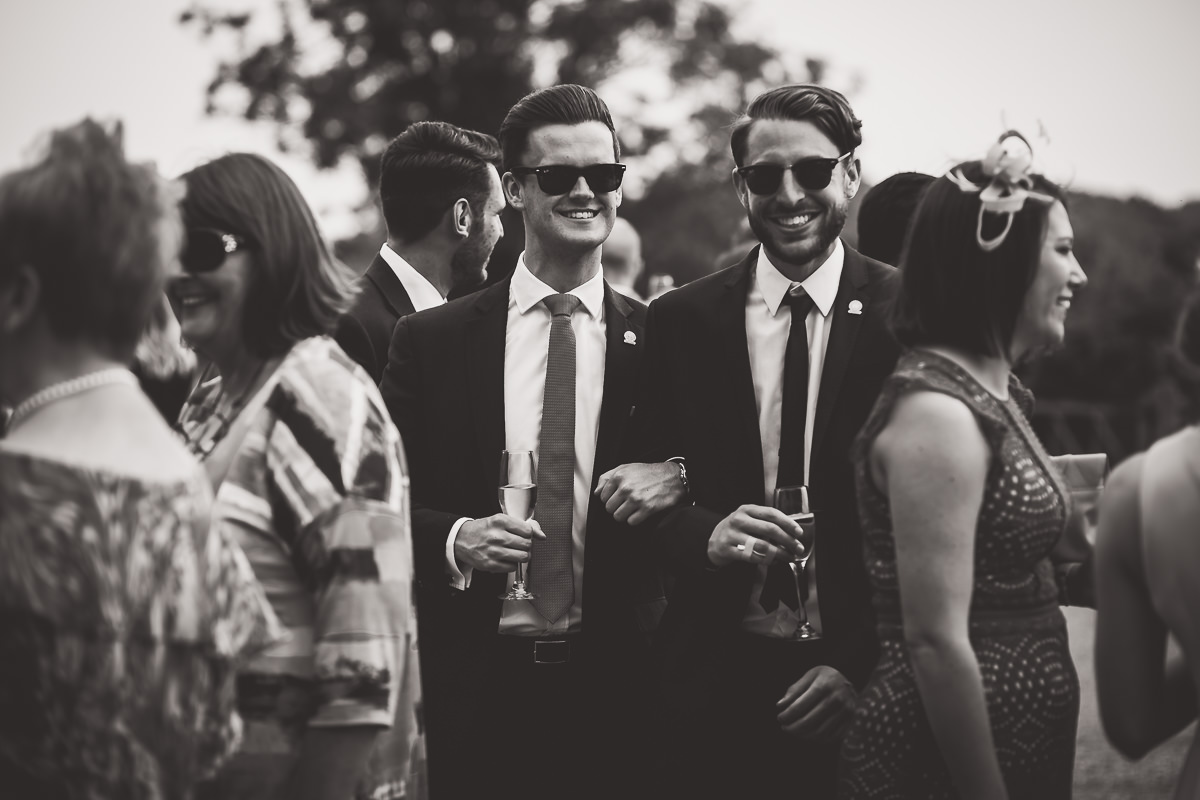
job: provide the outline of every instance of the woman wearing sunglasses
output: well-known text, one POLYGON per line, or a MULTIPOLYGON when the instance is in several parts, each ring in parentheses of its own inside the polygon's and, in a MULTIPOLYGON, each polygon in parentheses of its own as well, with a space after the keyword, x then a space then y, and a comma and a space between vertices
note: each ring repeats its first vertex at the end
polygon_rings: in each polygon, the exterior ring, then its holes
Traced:
POLYGON ((43 159, 0 178, 0 403, 15 406, 0 451, 0 793, 13 798, 188 798, 197 781, 233 751, 240 731, 233 700, 235 665, 279 636, 279 626, 241 550, 211 523, 212 492, 206 477, 141 391, 127 366, 177 256, 181 233, 175 199, 153 170, 126 161, 120 131, 89 121, 52 133, 43 159))
POLYGON ((415 715, 421 689, 416 657, 407 482, 400 439, 370 378, 328 336, 352 298, 352 275, 331 255, 298 188, 276 165, 256 155, 232 154, 200 166, 181 177, 186 193, 182 206, 186 235, 181 274, 168 289, 185 338, 211 366, 181 411, 180 426, 190 449, 202 460, 216 493, 216 513, 235 533, 290 637, 240 670, 237 701, 247 729, 240 751, 199 795, 224 800, 255 797, 346 798, 357 790, 369 796, 386 785, 406 787, 407 797, 424 796, 424 746, 415 715))
POLYGON ((1024 139, 1010 132, 980 161, 965 162, 929 186, 917 210, 902 259, 902 282, 892 322, 898 339, 908 348, 884 388, 853 449, 867 568, 873 590, 881 655, 842 747, 840 794, 846 798, 891 797, 1070 799, 1079 692, 1050 556, 1068 521, 1070 492, 1029 425, 1010 368, 1027 355, 1061 344, 1072 294, 1087 281, 1073 253, 1073 232, 1060 189, 1030 170, 1032 153, 1024 139))

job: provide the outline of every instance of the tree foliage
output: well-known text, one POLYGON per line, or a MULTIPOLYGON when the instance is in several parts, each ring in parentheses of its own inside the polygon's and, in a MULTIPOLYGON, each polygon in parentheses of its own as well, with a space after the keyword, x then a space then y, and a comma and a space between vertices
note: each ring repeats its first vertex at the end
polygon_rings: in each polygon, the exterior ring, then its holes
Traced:
MULTIPOLYGON (((662 66, 675 89, 697 91, 710 102, 738 109, 747 86, 765 74, 786 75, 779 54, 761 45, 739 41, 732 35, 730 12, 710 0, 591 0, 572 2, 545 0, 284 0, 269 12, 219 9, 212 0, 198 0, 181 15, 181 21, 224 48, 224 57, 208 87, 209 111, 277 123, 282 148, 296 147, 295 131, 311 144, 312 159, 322 167, 334 166, 347 156, 358 160, 373 185, 377 158, 388 140, 416 120, 439 119, 486 132, 496 132, 509 106, 533 89, 557 82, 575 82, 596 87, 633 65, 662 66)), ((634 156, 669 139, 669 131, 645 122, 635 113, 619 121, 624 147, 634 156)))

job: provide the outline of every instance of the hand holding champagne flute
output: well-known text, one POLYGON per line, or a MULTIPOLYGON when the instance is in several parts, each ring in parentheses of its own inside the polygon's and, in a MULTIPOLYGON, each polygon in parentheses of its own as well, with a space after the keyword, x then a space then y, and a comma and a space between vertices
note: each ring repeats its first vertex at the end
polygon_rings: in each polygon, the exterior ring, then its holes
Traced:
MULTIPOLYGON (((529 451, 502 451, 499 478, 499 501, 502 512, 521 521, 527 521, 532 518, 536 504, 537 487, 533 463, 533 453, 529 451)), ((516 566, 516 574, 513 586, 500 598, 508 600, 528 600, 535 599, 535 595, 528 591, 525 584, 523 563, 518 562, 516 566)))
POLYGON ((787 486, 776 488, 774 495, 774 507, 796 522, 800 530, 797 538, 803 548, 803 553, 793 557, 789 562, 796 585, 799 602, 798 610, 800 622, 791 639, 806 641, 820 638, 820 634, 809 622, 805 603, 808 592, 808 583, 805 570, 815 544, 815 516, 809 505, 807 486, 787 486))

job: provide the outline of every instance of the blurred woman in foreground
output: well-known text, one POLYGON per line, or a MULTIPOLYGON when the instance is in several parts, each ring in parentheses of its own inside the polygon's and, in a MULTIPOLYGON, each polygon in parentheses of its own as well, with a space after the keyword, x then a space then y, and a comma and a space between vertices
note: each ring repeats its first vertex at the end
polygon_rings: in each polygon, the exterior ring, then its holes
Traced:
MULTIPOLYGON (((1197 718, 1197 688, 1200 684, 1200 518, 1200 427, 1194 424, 1154 444, 1146 453, 1131 457, 1115 468, 1102 499, 1096 546, 1097 618, 1095 652, 1095 667, 1101 716, 1107 735, 1117 749, 1130 758, 1140 758, 1197 718), (1169 633, 1181 644, 1182 658, 1166 648, 1169 633)), ((1178 338, 1179 351, 1194 371, 1200 369, 1200 294, 1193 294, 1185 307, 1178 338)), ((1173 795, 1179 799, 1200 797, 1200 740, 1194 740, 1173 795)))
POLYGON ((46 155, 32 166, 0 177, 0 403, 15 407, 0 452, 0 794, 8 798, 188 798, 196 781, 213 770, 237 743, 233 673, 240 657, 278 637, 278 625, 241 552, 210 527, 212 494, 206 476, 142 393, 126 365, 162 289, 165 269, 175 269, 181 232, 175 203, 153 170, 125 161, 120 133, 88 120, 52 134, 46 155))
POLYGON ((424 797, 424 744, 417 718, 421 687, 417 663, 407 479, 399 436, 371 379, 328 336, 351 299, 352 275, 332 257, 298 188, 277 166, 258 156, 233 153, 185 173, 183 274, 171 281, 168 292, 187 341, 219 374, 200 383, 183 408, 179 422, 191 450, 203 461, 216 492, 216 515, 233 530, 291 638, 246 666, 238 677, 238 704, 248 729, 242 749, 202 795, 223 800, 268 798, 424 797))
POLYGON ((1070 799, 1079 691, 1050 557, 1068 519, 1069 493, 1022 411, 1011 369, 1023 357, 1061 342, 1071 295, 1087 281, 1073 253, 1073 234, 1060 189, 1029 170, 1033 155, 1024 139, 1009 132, 992 148, 985 160, 963 163, 927 188, 910 231, 894 322, 898 339, 907 347, 856 442, 854 455, 868 569, 875 596, 882 653, 843 745, 841 795, 847 797, 1057 798, 1070 799))

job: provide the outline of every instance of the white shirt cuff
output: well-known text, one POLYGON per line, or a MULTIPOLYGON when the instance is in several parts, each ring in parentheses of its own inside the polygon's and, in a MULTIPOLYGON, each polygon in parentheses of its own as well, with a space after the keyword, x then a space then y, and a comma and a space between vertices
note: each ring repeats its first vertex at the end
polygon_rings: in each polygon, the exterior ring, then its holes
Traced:
POLYGON ((446 542, 446 563, 451 587, 460 590, 465 590, 469 587, 474 568, 467 566, 462 572, 458 568, 454 554, 454 546, 457 535, 463 524, 471 520, 467 518, 459 518, 451 528, 446 542))

